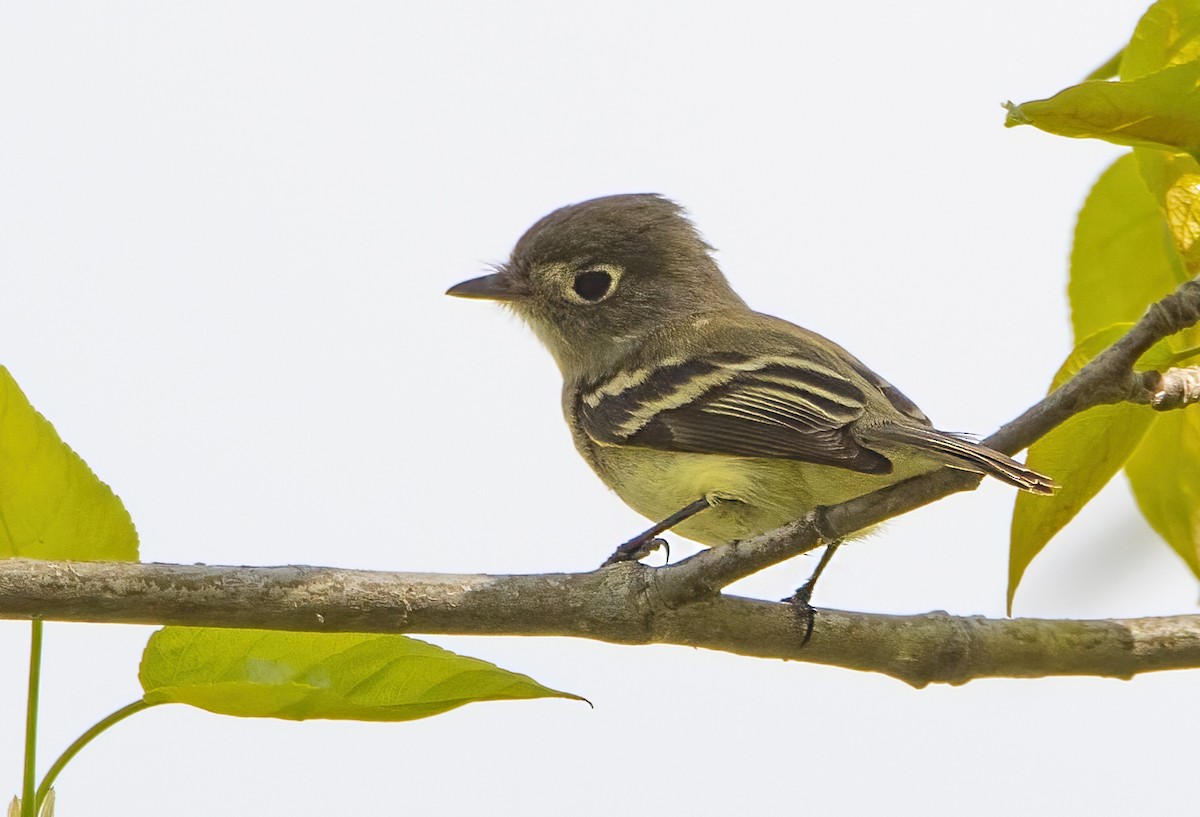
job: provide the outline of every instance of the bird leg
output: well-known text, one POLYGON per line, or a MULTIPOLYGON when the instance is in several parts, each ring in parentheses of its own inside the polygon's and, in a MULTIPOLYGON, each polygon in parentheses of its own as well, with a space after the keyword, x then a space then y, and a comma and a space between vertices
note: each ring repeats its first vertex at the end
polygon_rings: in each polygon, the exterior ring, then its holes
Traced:
POLYGON ((837 539, 830 542, 826 547, 816 567, 808 580, 789 597, 781 600, 790 604, 794 607, 804 623, 805 631, 801 646, 806 645, 810 639, 813 632, 815 621, 815 609, 809 604, 817 581, 841 543, 842 539, 837 539))
POLYGON ((601 566, 602 568, 625 561, 637 561, 655 550, 660 546, 667 546, 669 559, 669 548, 665 540, 657 538, 659 534, 664 532, 711 506, 712 502, 706 497, 702 497, 662 520, 637 536, 620 545, 616 549, 601 566))

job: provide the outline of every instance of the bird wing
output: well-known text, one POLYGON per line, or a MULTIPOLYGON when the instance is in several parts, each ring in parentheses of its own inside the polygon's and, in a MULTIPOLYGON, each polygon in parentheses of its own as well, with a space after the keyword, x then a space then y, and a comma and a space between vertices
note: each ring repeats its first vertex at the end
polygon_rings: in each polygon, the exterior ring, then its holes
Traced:
POLYGON ((835 466, 866 473, 885 474, 893 470, 889 459, 865 446, 850 432, 850 425, 863 416, 868 402, 863 388, 881 388, 872 380, 850 376, 820 361, 798 354, 750 354, 712 352, 681 358, 671 358, 656 366, 627 370, 578 392, 575 411, 582 428, 598 444, 638 446, 661 450, 797 460, 835 466))

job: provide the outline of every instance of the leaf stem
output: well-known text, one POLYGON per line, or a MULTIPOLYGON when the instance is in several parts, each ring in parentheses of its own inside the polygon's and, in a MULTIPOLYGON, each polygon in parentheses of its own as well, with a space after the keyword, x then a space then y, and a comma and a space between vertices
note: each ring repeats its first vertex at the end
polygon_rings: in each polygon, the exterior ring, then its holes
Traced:
POLYGON ((117 710, 96 723, 76 739, 55 761, 38 787, 35 796, 32 800, 39 809, 59 774, 69 761, 89 743, 108 728, 130 716, 155 705, 139 699, 117 710))
POLYGON ((36 813, 35 789, 37 720, 39 699, 41 659, 44 623, 39 619, 32 619, 31 633, 25 739, 25 750, 23 776, 21 817, 35 817, 36 813))

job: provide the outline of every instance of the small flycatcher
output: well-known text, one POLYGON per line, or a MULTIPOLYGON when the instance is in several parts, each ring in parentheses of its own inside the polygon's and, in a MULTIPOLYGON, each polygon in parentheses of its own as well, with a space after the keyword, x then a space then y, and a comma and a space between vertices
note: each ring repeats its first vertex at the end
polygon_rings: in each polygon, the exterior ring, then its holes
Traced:
POLYGON ((659 522, 646 538, 672 526, 681 535, 711 547, 759 534, 802 517, 819 506, 833 505, 942 466, 988 475, 1035 494, 1052 494, 1054 481, 971 439, 936 429, 913 402, 841 347, 814 332, 750 309, 729 285, 705 243, 678 204, 655 194, 607 196, 560 208, 531 226, 496 272, 452 286, 448 295, 500 301, 526 321, 554 358, 564 378, 562 406, 577 449, 602 480, 638 513, 659 522))

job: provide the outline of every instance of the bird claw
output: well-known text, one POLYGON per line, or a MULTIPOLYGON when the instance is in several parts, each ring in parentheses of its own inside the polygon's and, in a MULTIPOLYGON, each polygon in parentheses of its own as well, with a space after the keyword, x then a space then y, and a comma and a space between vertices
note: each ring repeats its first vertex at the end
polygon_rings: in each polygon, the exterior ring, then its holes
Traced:
POLYGON ((671 550, 669 544, 665 539, 654 537, 647 538, 643 534, 622 544, 602 563, 601 568, 624 562, 641 560, 661 547, 665 549, 668 562, 671 550))
POLYGON ((816 609, 810 604, 814 583, 810 580, 796 590, 793 595, 780 600, 792 606, 804 627, 804 635, 801 641, 801 647, 807 645, 810 640, 814 630, 816 609))

